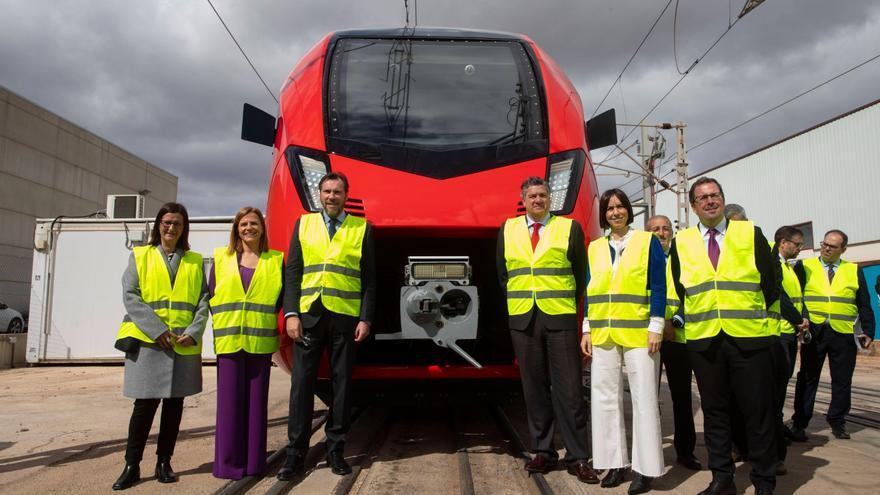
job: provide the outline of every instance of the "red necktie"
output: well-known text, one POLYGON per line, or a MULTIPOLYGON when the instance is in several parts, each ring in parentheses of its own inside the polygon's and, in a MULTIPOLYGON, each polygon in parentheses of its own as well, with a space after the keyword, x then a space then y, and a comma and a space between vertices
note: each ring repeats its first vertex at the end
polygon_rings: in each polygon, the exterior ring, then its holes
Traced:
POLYGON ((540 238, 539 231, 541 224, 539 223, 532 224, 533 232, 531 238, 531 242, 533 251, 535 251, 540 238))
POLYGON ((709 235, 708 246, 708 255, 713 266, 716 270, 720 254, 720 247, 716 239, 716 235, 718 232, 714 227, 708 230, 709 235))

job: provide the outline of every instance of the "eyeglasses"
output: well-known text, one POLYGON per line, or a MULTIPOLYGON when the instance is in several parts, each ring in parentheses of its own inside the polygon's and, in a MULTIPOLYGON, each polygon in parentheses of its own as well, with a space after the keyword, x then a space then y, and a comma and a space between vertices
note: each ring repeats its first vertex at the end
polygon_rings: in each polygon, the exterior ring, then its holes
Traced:
POLYGON ((838 245, 834 245, 823 242, 821 242, 819 246, 823 248, 824 249, 834 250, 842 248, 838 245))
POLYGON ((720 200, 723 196, 719 193, 710 193, 712 194, 707 194, 699 196, 698 195, 695 199, 697 203, 704 203, 710 200, 720 200))
POLYGON ((182 226, 182 222, 170 221, 161 221, 160 224, 163 228, 168 229, 172 228, 172 227, 176 228, 180 228, 182 226))
POLYGON ((798 249, 802 249, 804 245, 804 243, 803 241, 799 242, 794 242, 793 240, 789 239, 783 239, 787 242, 794 244, 798 249))

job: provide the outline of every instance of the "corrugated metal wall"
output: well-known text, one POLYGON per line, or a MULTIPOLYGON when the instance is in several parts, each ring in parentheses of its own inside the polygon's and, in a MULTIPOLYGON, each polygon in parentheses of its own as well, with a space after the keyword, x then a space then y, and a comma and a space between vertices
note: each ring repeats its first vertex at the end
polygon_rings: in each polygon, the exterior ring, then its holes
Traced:
MULTIPOLYGON (((760 226, 770 240, 778 227, 812 221, 814 234, 814 244, 818 245, 825 231, 836 228, 848 233, 850 244, 880 241, 880 102, 708 172, 691 178, 690 182, 703 175, 715 178, 723 185, 727 203, 739 203, 745 208, 750 219, 760 226)), ((657 211, 675 219, 675 196, 667 191, 657 195, 657 211)), ((697 220, 692 211, 690 219, 692 226, 697 220)), ((879 251, 874 259, 880 259, 879 251)))

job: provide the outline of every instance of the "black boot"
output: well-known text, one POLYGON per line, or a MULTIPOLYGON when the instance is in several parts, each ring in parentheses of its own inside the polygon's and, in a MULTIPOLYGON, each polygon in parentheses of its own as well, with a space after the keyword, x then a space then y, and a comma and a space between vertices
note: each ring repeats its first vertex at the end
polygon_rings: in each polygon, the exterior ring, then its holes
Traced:
POLYGON ((178 481, 178 478, 176 474, 173 470, 170 464, 170 459, 161 459, 156 463, 155 475, 158 482, 163 483, 173 483, 178 481))
POLYGON ((140 480, 140 472, 138 464, 134 464, 126 463, 121 474, 112 486, 112 490, 124 490, 131 487, 140 480))

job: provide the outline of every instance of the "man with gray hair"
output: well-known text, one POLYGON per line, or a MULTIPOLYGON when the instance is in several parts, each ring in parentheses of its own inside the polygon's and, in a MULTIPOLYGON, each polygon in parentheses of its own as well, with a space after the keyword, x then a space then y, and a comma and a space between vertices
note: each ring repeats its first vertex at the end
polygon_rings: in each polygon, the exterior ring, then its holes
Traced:
POLYGON ((724 210, 724 215, 727 220, 740 221, 744 221, 748 220, 745 210, 741 205, 734 203, 726 204, 724 210))
POLYGON ((496 260, 499 282, 507 303, 512 343, 520 370, 532 447, 536 454, 524 467, 529 473, 545 473, 553 470, 559 457, 553 442, 555 426, 559 427, 566 450, 565 461, 569 472, 585 483, 598 484, 598 478, 588 461, 590 454, 587 442, 587 411, 581 381, 583 365, 580 348, 580 329, 576 308, 586 289, 586 267, 587 259, 583 229, 575 220, 550 214, 550 192, 547 183, 539 177, 529 177, 521 185, 521 197, 527 215, 508 219, 499 231, 496 260))

